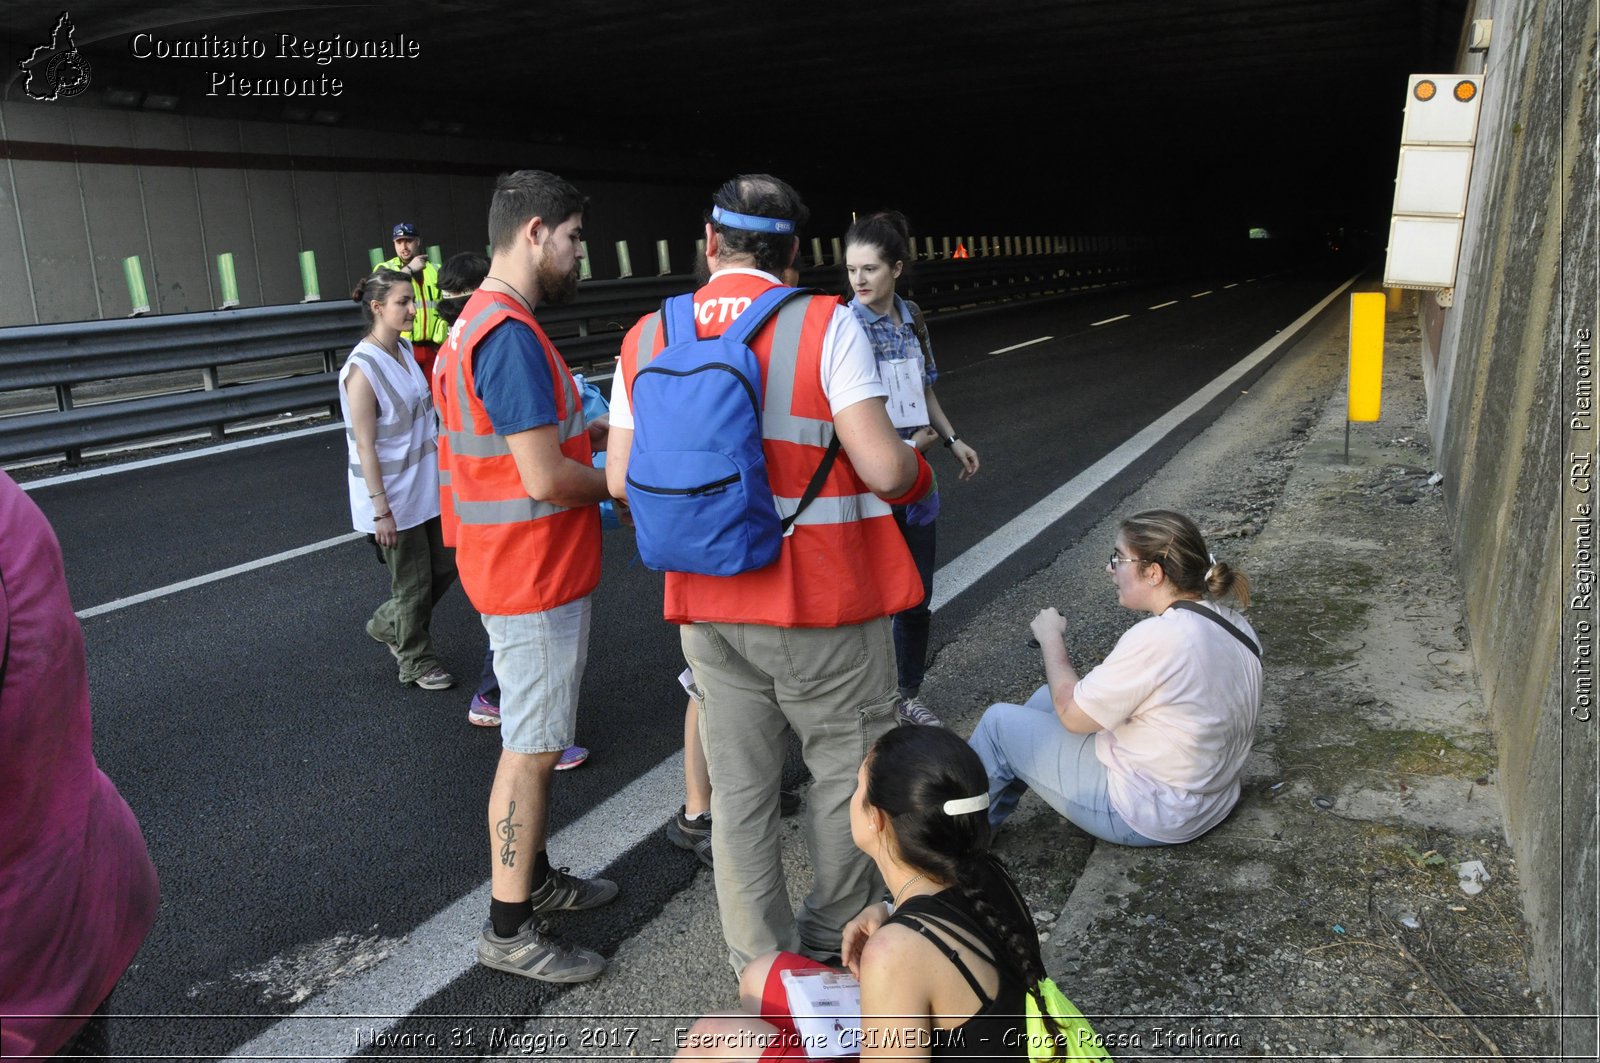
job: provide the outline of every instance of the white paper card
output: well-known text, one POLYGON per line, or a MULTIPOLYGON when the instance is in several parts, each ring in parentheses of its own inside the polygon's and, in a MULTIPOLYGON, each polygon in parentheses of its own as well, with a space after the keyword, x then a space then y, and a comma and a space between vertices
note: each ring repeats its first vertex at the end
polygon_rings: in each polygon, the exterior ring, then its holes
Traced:
POLYGON ((860 1016, 861 1012, 860 984, 849 972, 827 969, 795 970, 781 971, 781 979, 786 991, 791 1016, 799 1033, 804 1051, 812 1059, 859 1055, 861 1038, 860 1016))
POLYGON ((926 407, 923 374, 924 358, 920 355, 905 359, 879 361, 880 377, 887 391, 887 411, 895 428, 916 428, 930 423, 926 407))

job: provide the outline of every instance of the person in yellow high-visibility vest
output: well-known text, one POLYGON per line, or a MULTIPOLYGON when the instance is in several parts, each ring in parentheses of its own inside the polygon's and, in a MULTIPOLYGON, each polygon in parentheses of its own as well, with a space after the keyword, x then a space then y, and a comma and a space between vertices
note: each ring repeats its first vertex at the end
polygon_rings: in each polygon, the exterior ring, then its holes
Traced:
POLYGON ((407 273, 411 276, 415 300, 416 316, 409 334, 415 359, 422 368, 425 378, 431 379, 433 364, 439 347, 447 339, 449 324, 437 313, 437 303, 440 298, 437 269, 422 251, 422 243, 415 225, 409 222, 400 222, 393 227, 392 236, 396 256, 379 267, 407 273))

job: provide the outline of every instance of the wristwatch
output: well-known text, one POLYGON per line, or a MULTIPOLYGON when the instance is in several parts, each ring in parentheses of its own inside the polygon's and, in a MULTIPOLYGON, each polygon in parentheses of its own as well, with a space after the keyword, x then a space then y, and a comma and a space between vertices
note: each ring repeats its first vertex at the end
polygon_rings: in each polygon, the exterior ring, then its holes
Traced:
POLYGON ((959 436, 952 434, 944 439, 943 446, 948 449, 952 447, 954 443, 959 442, 959 436))

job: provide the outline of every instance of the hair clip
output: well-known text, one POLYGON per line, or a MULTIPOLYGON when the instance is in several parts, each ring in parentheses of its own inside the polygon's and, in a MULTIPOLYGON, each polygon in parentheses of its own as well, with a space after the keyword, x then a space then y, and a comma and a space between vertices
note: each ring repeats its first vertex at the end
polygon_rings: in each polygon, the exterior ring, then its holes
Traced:
POLYGON ((986 810, 990 805, 990 795, 986 792, 967 798, 947 800, 943 804, 942 808, 944 813, 951 816, 986 810))

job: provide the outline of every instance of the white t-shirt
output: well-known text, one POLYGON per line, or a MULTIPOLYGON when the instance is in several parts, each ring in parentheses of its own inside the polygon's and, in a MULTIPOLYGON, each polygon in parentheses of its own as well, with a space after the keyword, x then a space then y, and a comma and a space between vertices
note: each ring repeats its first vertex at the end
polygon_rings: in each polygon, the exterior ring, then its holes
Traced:
MULTIPOLYGON (((863 399, 887 396, 879 376, 872 344, 848 305, 842 304, 836 308, 824 334, 820 365, 821 382, 833 415, 863 399)), ((629 398, 620 367, 613 377, 609 413, 611 426, 632 430, 635 426, 629 398)), ((726 269, 713 274, 712 280, 730 274, 743 274, 763 278, 773 283, 779 283, 778 279, 762 271, 750 269, 726 269)))
MULTIPOLYGON (((1105 661, 1080 679, 1073 696, 1077 706, 1105 729, 1096 735, 1096 756, 1108 769, 1108 792, 1113 809, 1137 832, 1162 843, 1191 841, 1223 820, 1240 794, 1239 777, 1249 753, 1261 699, 1262 668, 1260 660, 1217 623, 1184 609, 1169 609, 1138 623, 1125 633, 1105 661)), ((1238 611, 1206 601, 1208 606, 1260 644, 1251 626, 1238 611)))

